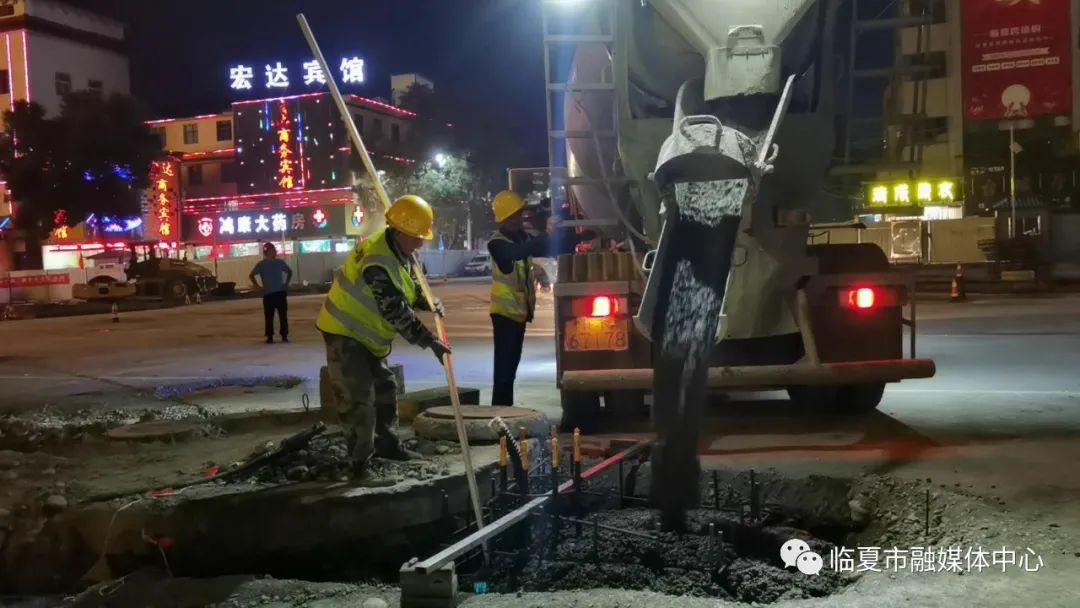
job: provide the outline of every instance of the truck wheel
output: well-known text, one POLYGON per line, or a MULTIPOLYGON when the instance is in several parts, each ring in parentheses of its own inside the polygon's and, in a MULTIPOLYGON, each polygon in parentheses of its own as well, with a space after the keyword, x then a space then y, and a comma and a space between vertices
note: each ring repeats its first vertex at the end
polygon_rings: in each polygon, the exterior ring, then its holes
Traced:
POLYGON ((836 389, 836 404, 837 410, 844 414, 855 415, 868 413, 877 408, 882 399, 886 383, 872 383, 843 386, 836 389))
POLYGON ((165 294, 166 298, 177 300, 181 300, 188 295, 189 291, 187 284, 181 279, 173 279, 167 283, 165 294))
POLYGON ((645 405, 645 394, 641 391, 611 391, 604 394, 604 402, 605 408, 614 419, 622 421, 627 420, 637 420, 647 417, 648 411, 645 405))
POLYGON ((580 429, 581 433, 586 434, 595 433, 599 427, 600 401, 598 393, 576 392, 569 392, 561 391, 562 417, 560 427, 563 432, 572 432, 575 428, 580 429))

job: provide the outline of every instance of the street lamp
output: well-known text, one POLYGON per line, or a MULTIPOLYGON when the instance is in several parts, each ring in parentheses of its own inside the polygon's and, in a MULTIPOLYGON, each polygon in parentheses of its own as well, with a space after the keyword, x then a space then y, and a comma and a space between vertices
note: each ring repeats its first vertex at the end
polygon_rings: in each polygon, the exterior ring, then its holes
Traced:
POLYGON ((444 168, 448 159, 446 155, 440 152, 435 154, 433 158, 435 163, 440 169, 444 168))

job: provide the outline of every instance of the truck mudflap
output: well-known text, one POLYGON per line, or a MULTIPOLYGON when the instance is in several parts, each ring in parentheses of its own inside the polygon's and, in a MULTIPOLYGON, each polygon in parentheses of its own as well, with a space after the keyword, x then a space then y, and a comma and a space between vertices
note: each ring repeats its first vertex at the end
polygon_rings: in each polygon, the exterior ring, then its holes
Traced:
MULTIPOLYGON (((780 390, 794 386, 838 386, 869 383, 892 383, 907 379, 931 378, 936 374, 936 366, 932 359, 903 359, 826 363, 799 363, 788 365, 712 367, 707 370, 707 387, 734 390, 780 390)), ((562 390, 573 392, 594 392, 618 390, 650 390, 653 386, 653 369, 565 370, 562 375, 562 390)))

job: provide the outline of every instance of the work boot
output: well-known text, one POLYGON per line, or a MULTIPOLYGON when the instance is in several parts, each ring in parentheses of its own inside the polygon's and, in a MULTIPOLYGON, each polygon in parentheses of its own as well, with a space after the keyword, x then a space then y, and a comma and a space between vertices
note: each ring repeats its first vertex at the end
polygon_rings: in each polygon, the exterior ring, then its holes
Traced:
POLYGON ((407 449, 398 441, 394 441, 380 444, 376 443, 375 456, 380 458, 399 461, 422 460, 423 456, 416 452, 407 449))

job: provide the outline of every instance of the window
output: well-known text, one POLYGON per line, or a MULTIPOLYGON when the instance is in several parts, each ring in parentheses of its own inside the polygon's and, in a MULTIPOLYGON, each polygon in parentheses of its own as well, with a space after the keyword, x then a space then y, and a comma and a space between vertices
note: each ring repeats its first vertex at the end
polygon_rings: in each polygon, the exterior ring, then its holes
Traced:
POLYGON ((0 6, 0 17, 4 17, 13 16, 15 13, 15 6, 12 4, 4 4, 0 6))
POLYGON ((93 93, 99 94, 99 95, 103 93, 103 82, 99 80, 88 80, 88 90, 93 93))
POLYGON ((399 124, 395 123, 391 123, 391 141, 395 143, 400 142, 400 128, 399 124))
POLYGON ((0 94, 6 95, 10 93, 9 71, 5 69, 0 71, 0 94))
POLYGON ((354 122, 360 134, 363 135, 364 133, 364 116, 359 114, 354 114, 353 116, 354 122))
POLYGON ((151 132, 157 137, 160 143, 160 147, 167 148, 167 132, 165 127, 161 126, 151 128, 151 132))
POLYGON ((188 169, 187 181, 188 185, 203 185, 203 173, 201 165, 190 165, 188 169))
POLYGON ((198 144, 198 127, 197 123, 189 123, 184 125, 183 126, 184 145, 191 145, 198 144))
POLYGON ((64 96, 68 95, 72 89, 72 81, 70 73, 58 72, 55 75, 55 88, 57 95, 64 96))
POLYGON ((221 142, 224 141, 231 141, 233 137, 232 130, 232 124, 231 120, 219 120, 216 124, 217 141, 221 142))
POLYGON ((236 183, 236 166, 234 162, 225 162, 221 164, 221 183, 226 184, 236 183))
POLYGON ((373 140, 380 140, 383 135, 383 124, 381 119, 374 119, 372 127, 373 127, 373 140))

